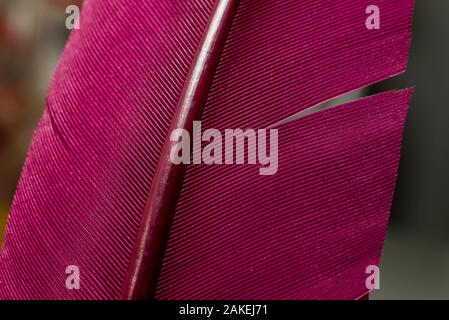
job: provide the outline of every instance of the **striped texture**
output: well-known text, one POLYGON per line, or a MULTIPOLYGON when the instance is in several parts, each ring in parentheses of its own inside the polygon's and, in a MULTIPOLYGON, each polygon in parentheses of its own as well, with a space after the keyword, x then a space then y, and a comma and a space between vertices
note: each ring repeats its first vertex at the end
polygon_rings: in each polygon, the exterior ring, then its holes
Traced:
POLYGON ((81 29, 73 32, 52 82, 47 99, 47 107, 34 136, 14 201, 5 237, 0 269, 0 298, 89 299, 112 299, 120 296, 140 220, 157 162, 175 106, 212 8, 214 1, 151 1, 93 0, 85 2, 81 18, 81 29), (67 290, 65 285, 67 265, 76 265, 80 267, 83 290, 67 290))
MULTIPOLYGON (((212 166, 191 166, 188 170, 171 232, 157 295, 158 299, 276 299, 329 298, 350 299, 359 298, 365 291, 365 266, 379 262, 395 180, 401 135, 409 91, 369 99, 308 118, 281 128, 280 153, 280 170, 272 177, 260 177, 256 167, 212 166), (348 254, 367 242, 373 243, 354 255, 348 254), (371 159, 375 167, 365 172, 367 164, 371 159), (389 142, 385 135, 390 129, 394 135, 389 142), (373 178, 382 172, 382 182, 373 178), (332 177, 333 185, 324 184, 332 177), (344 137, 334 136, 341 130, 344 137), (373 197, 378 197, 377 203, 372 203, 373 197)), ((267 1, 243 1, 234 22, 202 118, 203 129, 250 128, 264 128, 296 112, 318 104, 347 92, 405 71, 410 40, 413 3, 409 0, 376 2, 381 9, 381 30, 368 31, 365 26, 365 10, 371 1, 267 1)))
POLYGON ((159 283, 157 298, 162 299, 356 299, 367 293, 365 268, 370 265, 378 265, 385 234, 396 178, 403 127, 411 91, 405 90, 371 97, 321 112, 279 127, 279 170, 274 176, 259 176, 256 166, 191 166, 187 173, 172 228, 159 283))
MULTIPOLYGON (((34 136, 14 201, 0 258, 0 299, 115 299, 120 297, 137 231, 161 148, 178 98, 213 5, 213 0, 86 0, 82 13, 81 30, 73 32, 50 87, 46 110, 34 136), (81 267, 81 290, 67 290, 65 268, 72 264, 81 267)), ((393 187, 406 102, 409 92, 390 94, 317 114, 281 128, 281 170, 270 180, 261 180, 255 167, 189 167, 179 204, 159 285, 158 298, 354 298, 363 293, 359 270, 368 262, 378 262, 393 187), (335 205, 327 214, 323 211, 330 202, 335 205), (364 178, 361 172, 372 161, 364 178), (301 197, 296 190, 307 191, 301 197), (219 256, 210 250, 223 251, 219 256)), ((347 92, 405 71, 409 49, 412 7, 412 0, 378 0, 376 4, 381 8, 381 30, 365 29, 367 0, 318 1, 306 0, 242 0, 219 65, 203 116, 203 128, 263 128, 299 111, 347 92)))
POLYGON ((381 30, 367 30, 365 24, 366 15, 364 10, 373 2, 368 0, 349 0, 341 1, 323 0, 317 1, 307 0, 303 1, 293 0, 281 1, 273 0, 242 1, 235 19, 214 80, 202 121, 205 128, 263 128, 297 112, 348 92, 406 71, 411 34, 413 4, 413 0, 381 0, 376 2, 381 11, 381 30))

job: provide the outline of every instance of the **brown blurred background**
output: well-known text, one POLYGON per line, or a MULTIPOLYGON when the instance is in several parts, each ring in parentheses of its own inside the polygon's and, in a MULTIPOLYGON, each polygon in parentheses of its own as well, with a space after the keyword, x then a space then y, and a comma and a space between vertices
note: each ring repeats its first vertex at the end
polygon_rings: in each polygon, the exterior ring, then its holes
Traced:
MULTIPOLYGON (((406 129, 397 189, 381 267, 381 289, 372 294, 372 299, 449 299, 449 142, 449 42, 449 0, 416 0, 414 33, 408 74, 388 80, 370 89, 371 93, 394 88, 416 87, 406 129)), ((34 128, 44 107, 46 90, 69 33, 65 26, 65 8, 71 4, 81 5, 82 1, 68 0, 0 0, 0 241, 6 218, 34 128)))

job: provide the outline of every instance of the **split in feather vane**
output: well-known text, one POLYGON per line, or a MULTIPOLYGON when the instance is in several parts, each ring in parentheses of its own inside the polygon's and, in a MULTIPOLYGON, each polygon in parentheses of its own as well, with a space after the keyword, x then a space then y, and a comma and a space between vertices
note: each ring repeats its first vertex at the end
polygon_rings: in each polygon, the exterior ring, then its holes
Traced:
POLYGON ((279 127, 279 171, 273 176, 259 176, 257 166, 192 166, 188 168, 171 231, 156 297, 161 299, 354 299, 367 293, 365 268, 370 265, 378 265, 386 229, 397 169, 402 129, 411 91, 390 92, 340 106, 321 112, 279 127))
MULTIPOLYGON (((111 1, 89 0, 83 8, 81 29, 72 33, 49 90, 46 109, 34 136, 13 203, 0 260, 0 299, 116 299, 129 297, 130 272, 137 261, 136 244, 141 236, 142 220, 161 154, 179 100, 205 34, 210 30, 209 18, 218 12, 214 1, 111 1), (81 290, 69 290, 65 287, 67 265, 80 266, 81 290)), ((279 172, 272 176, 260 176, 256 166, 188 166, 177 203, 159 278, 152 288, 157 299, 354 299, 365 294, 366 265, 379 263, 396 177, 403 126, 411 90, 403 90, 381 94, 323 111, 279 126, 279 172)), ((366 30, 364 9, 372 3, 365 0, 337 1, 253 1, 241 0, 220 56, 201 119, 204 128, 265 128, 304 109, 405 71, 408 57, 413 3, 409 0, 378 0, 382 22, 380 30, 366 30)))

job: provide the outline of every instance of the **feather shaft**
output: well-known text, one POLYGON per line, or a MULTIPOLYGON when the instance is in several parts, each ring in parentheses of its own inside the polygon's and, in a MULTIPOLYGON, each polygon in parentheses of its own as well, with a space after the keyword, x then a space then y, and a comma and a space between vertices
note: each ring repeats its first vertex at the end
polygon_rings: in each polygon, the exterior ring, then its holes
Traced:
MULTIPOLYGON (((172 164, 170 160, 170 152, 173 143, 170 139, 168 134, 159 160, 139 231, 135 249, 135 258, 132 262, 124 289, 123 299, 145 299, 148 295, 152 296, 155 292, 164 244, 167 238, 170 221, 175 211, 178 194, 185 172, 185 166, 172 164)), ((184 129, 191 132, 193 121, 201 119, 201 113, 206 101, 221 54, 234 16, 238 6, 238 0, 219 0, 216 4, 202 41, 196 55, 182 92, 173 118, 170 127, 169 133, 176 129, 184 129)))

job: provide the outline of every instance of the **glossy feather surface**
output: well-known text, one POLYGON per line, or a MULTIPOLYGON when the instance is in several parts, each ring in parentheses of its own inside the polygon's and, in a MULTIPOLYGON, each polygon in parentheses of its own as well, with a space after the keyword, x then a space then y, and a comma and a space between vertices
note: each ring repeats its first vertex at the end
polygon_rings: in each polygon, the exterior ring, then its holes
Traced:
MULTIPOLYGON (((122 291, 138 229, 158 159, 179 96, 213 6, 213 0, 150 1, 87 0, 83 9, 81 29, 72 33, 48 93, 46 110, 33 138, 15 197, 0 258, 0 299, 118 299, 122 291), (66 290, 67 265, 80 266, 82 290, 66 290)), ((259 177, 255 166, 193 166, 188 169, 171 232, 157 295, 161 299, 198 298, 265 299, 328 298, 352 299, 364 293, 361 269, 368 263, 378 263, 385 233, 397 169, 402 131, 410 92, 403 91, 377 96, 319 113, 280 127, 280 171, 271 178, 259 177)), ((378 0, 377 4, 382 10, 381 30, 366 30, 365 9, 371 2, 364 0, 325 1, 271 0, 256 1, 242 0, 220 61, 202 118, 204 128, 263 128, 314 105, 405 71, 411 34, 412 0, 378 0)))

